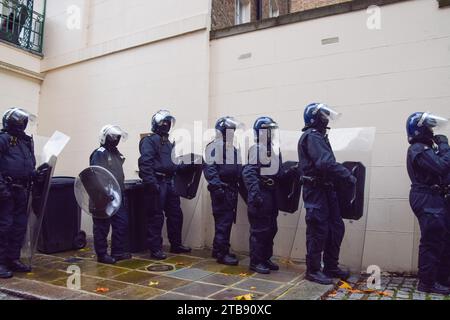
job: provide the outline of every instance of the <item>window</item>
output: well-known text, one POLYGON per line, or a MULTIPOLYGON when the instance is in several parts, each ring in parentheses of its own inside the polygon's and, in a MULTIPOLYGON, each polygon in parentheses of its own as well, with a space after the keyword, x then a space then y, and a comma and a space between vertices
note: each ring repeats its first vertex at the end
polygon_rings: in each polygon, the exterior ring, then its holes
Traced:
POLYGON ((236 0, 235 3, 235 24, 237 25, 247 23, 251 21, 251 7, 250 0, 236 0))
POLYGON ((280 13, 278 5, 277 0, 269 0, 269 16, 270 18, 274 17, 278 17, 280 13))

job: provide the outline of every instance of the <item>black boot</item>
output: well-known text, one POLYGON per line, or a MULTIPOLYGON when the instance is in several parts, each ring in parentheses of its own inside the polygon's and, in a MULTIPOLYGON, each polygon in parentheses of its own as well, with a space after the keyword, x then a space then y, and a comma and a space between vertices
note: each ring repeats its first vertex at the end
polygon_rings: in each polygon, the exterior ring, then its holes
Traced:
POLYGON ((189 253, 193 250, 190 248, 182 245, 179 245, 175 246, 171 246, 170 252, 176 254, 189 253))
POLYGON ((0 279, 8 279, 13 277, 13 272, 8 268, 4 265, 0 265, 0 279))
POLYGON ((234 257, 229 254, 219 254, 217 259, 217 263, 230 266, 236 266, 239 264, 239 260, 235 257, 234 257))
POLYGON ((265 264, 271 271, 279 271, 280 267, 269 259, 265 264))
POLYGON ((159 260, 163 260, 167 259, 167 255, 161 250, 156 250, 158 251, 152 251, 151 254, 151 259, 159 260))
POLYGON ((112 256, 116 261, 117 262, 125 260, 129 260, 132 259, 132 255, 129 253, 125 253, 121 254, 113 254, 112 256))
POLYGON ((251 270, 260 274, 270 274, 270 270, 266 265, 262 263, 256 264, 251 263, 250 266, 250 270, 251 270))
POLYGON ((327 269, 325 268, 323 272, 326 276, 330 278, 334 278, 346 281, 350 276, 351 275, 349 271, 345 271, 341 269, 338 267, 331 269, 327 269))
MULTIPOLYGON (((212 253, 212 258, 217 259, 218 257, 219 252, 218 250, 214 250, 213 248, 212 253)), ((228 253, 228 255, 234 258, 237 258, 237 255, 232 253, 228 253)))
POLYGON ((97 261, 100 263, 112 265, 116 263, 116 259, 111 256, 107 254, 103 255, 101 255, 97 257, 97 261))
POLYGON ((320 271, 316 271, 318 272, 307 272, 305 278, 306 280, 317 283, 323 285, 330 285, 334 284, 333 280, 320 271))
POLYGON ((421 292, 428 293, 444 295, 450 295, 450 288, 449 288, 438 283, 436 283, 433 285, 429 285, 422 282, 420 282, 418 286, 417 290, 421 292))
POLYGON ((14 260, 9 263, 9 269, 14 272, 23 273, 28 273, 32 271, 31 267, 26 265, 19 260, 14 260))
POLYGON ((443 279, 438 279, 438 281, 437 281, 440 285, 450 288, 450 278, 441 278, 443 279))

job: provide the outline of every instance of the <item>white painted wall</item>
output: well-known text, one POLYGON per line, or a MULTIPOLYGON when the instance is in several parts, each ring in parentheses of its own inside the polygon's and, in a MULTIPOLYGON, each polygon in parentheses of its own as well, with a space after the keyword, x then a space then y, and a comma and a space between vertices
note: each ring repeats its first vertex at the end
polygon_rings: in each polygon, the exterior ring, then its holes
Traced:
MULTIPOLYGON (((40 135, 49 135, 55 130, 60 130, 73 138, 59 160, 57 174, 75 176, 89 164, 89 156, 98 145, 98 133, 102 126, 109 123, 117 123, 129 132, 130 139, 119 147, 127 158, 125 169, 127 179, 137 178, 138 147, 141 133, 149 133, 151 116, 161 108, 169 108, 177 118, 177 127, 190 127, 194 121, 207 122, 209 82, 209 1, 202 0, 184 1, 119 1, 115 0, 99 1, 71 1, 49 0, 47 4, 48 15, 46 25, 45 56, 41 69, 46 71, 46 79, 42 86, 40 102, 40 135), (85 26, 80 30, 70 30, 65 27, 67 16, 65 9, 70 4, 80 5, 85 26)), ((197 200, 183 203, 185 214, 184 239, 193 246, 199 247, 203 245, 203 240, 200 204, 202 199, 200 194, 197 200)), ((89 217, 83 216, 83 224, 86 231, 91 232, 91 222, 89 217)))
MULTIPOLYGON (((302 110, 306 104, 316 101, 328 103, 344 113, 344 117, 337 123, 335 127, 377 127, 371 172, 370 197, 363 265, 377 264, 385 270, 408 271, 416 269, 417 241, 417 227, 415 232, 415 220, 408 203, 409 181, 405 166, 407 143, 405 136, 406 117, 414 111, 427 110, 450 117, 450 10, 437 8, 437 2, 418 0, 381 7, 382 30, 372 31, 366 28, 367 14, 363 11, 329 17, 211 41, 210 121, 224 114, 231 114, 246 122, 250 126, 257 117, 266 114, 275 118, 284 130, 302 129, 302 110), (322 45, 321 40, 339 36, 339 44, 322 45), (245 54, 251 54, 251 59, 238 59, 245 54)), ((291 242, 293 217, 281 216, 279 222, 281 227, 276 242, 276 254, 285 254, 286 248, 291 242)), ((233 248, 247 249, 248 224, 245 211, 243 207, 239 212, 239 222, 233 233, 233 248)), ((354 241, 361 241, 349 225, 349 231, 343 246, 343 262, 352 265, 350 257, 356 255, 350 244, 354 241)), ((305 258, 305 224, 302 212, 300 234, 294 246, 293 258, 305 258)))
MULTIPOLYGON (((0 115, 13 106, 18 106, 26 109, 34 114, 38 114, 40 86, 41 82, 38 80, 12 70, 15 68, 10 68, 11 65, 17 67, 22 71, 38 72, 40 68, 40 58, 34 55, 24 52, 21 50, 0 42, 0 115)), ((37 128, 35 127, 30 127, 30 133, 35 133, 37 128)))
MULTIPOLYGON (((335 127, 376 127, 377 132, 371 165, 370 200, 368 204, 367 230, 364 237, 361 224, 349 225, 343 248, 343 262, 355 266, 355 251, 364 248, 364 265, 379 264, 384 270, 405 271, 414 270, 417 263, 418 229, 408 203, 409 181, 405 171, 406 142, 404 124, 407 116, 414 111, 426 110, 449 116, 450 90, 450 9, 438 9, 435 0, 417 0, 382 7, 382 30, 370 31, 365 27, 367 16, 364 11, 334 16, 221 39, 209 42, 209 0, 178 1, 134 0, 120 2, 115 0, 48 0, 43 61, 0 44, 0 60, 34 71, 47 72, 42 87, 39 82, 8 71, 0 70, 0 112, 12 105, 21 105, 40 114, 39 135, 50 135, 56 129, 71 135, 72 140, 60 158, 56 174, 74 176, 88 164, 88 157, 97 144, 97 134, 102 125, 111 122, 118 123, 130 132, 130 140, 120 147, 128 159, 125 166, 127 178, 136 178, 139 134, 149 131, 150 116, 161 107, 170 108, 178 119, 177 126, 191 129, 195 120, 213 123, 218 116, 234 115, 251 127, 255 118, 263 114, 273 116, 286 130, 300 130, 302 108, 311 101, 323 101, 334 106, 346 115, 335 127), (67 6, 77 4, 82 11, 82 26, 80 30, 67 30, 67 6), (323 46, 320 40, 338 36, 340 43, 323 46), (238 58, 251 53, 250 59, 238 58)), ((197 247, 212 244, 213 229, 209 196, 203 183, 199 197, 192 201, 184 201, 185 221, 184 236, 188 244, 197 247)), ((298 259, 304 259, 305 222, 302 215, 280 215, 280 229, 276 242, 276 255, 298 259)), ((245 207, 240 203, 238 223, 234 228, 232 245, 235 250, 248 250, 248 224, 245 207)), ((85 216, 82 221, 87 232, 91 231, 90 219, 85 216)))

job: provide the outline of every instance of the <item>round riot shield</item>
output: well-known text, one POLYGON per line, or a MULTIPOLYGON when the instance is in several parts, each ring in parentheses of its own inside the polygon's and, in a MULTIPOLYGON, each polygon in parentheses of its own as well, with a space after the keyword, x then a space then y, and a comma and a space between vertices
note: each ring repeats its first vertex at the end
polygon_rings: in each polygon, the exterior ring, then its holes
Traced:
POLYGON ((78 204, 83 211, 98 219, 107 219, 116 214, 120 207, 122 202, 122 195, 120 186, 118 182, 111 172, 102 167, 96 166, 91 166, 80 173, 75 182, 74 190, 76 199, 78 204))

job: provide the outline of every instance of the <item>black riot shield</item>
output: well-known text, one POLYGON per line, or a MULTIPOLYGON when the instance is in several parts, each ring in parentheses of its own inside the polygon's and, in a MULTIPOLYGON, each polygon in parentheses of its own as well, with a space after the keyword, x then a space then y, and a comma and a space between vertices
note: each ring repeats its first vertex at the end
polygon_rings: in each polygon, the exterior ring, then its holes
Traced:
POLYGON ((186 199, 192 200, 196 197, 199 186, 200 181, 202 174, 202 157, 198 155, 191 154, 179 157, 177 160, 181 168, 177 171, 175 178, 175 188, 178 195, 186 199))
POLYGON ((282 164, 282 170, 285 172, 290 171, 291 173, 282 178, 279 182, 277 188, 277 194, 278 204, 279 210, 290 214, 296 213, 299 209, 300 198, 301 192, 301 186, 300 179, 299 175, 292 171, 294 167, 298 168, 298 162, 289 161, 282 164))
POLYGON ((344 162, 343 165, 356 177, 357 181, 355 186, 350 185, 347 183, 341 183, 337 184, 337 191, 342 218, 350 220, 359 220, 363 217, 364 213, 364 199, 365 189, 366 171, 366 167, 360 162, 344 162))
MULTIPOLYGON (((279 180, 277 187, 277 198, 279 206, 279 210, 288 213, 294 213, 298 211, 300 202, 301 189, 301 185, 299 176, 293 173, 279 180)), ((248 199, 248 191, 241 176, 239 183, 239 193, 247 205, 248 199)), ((281 170, 288 171, 290 168, 298 166, 298 162, 288 161, 283 164, 281 170)))

